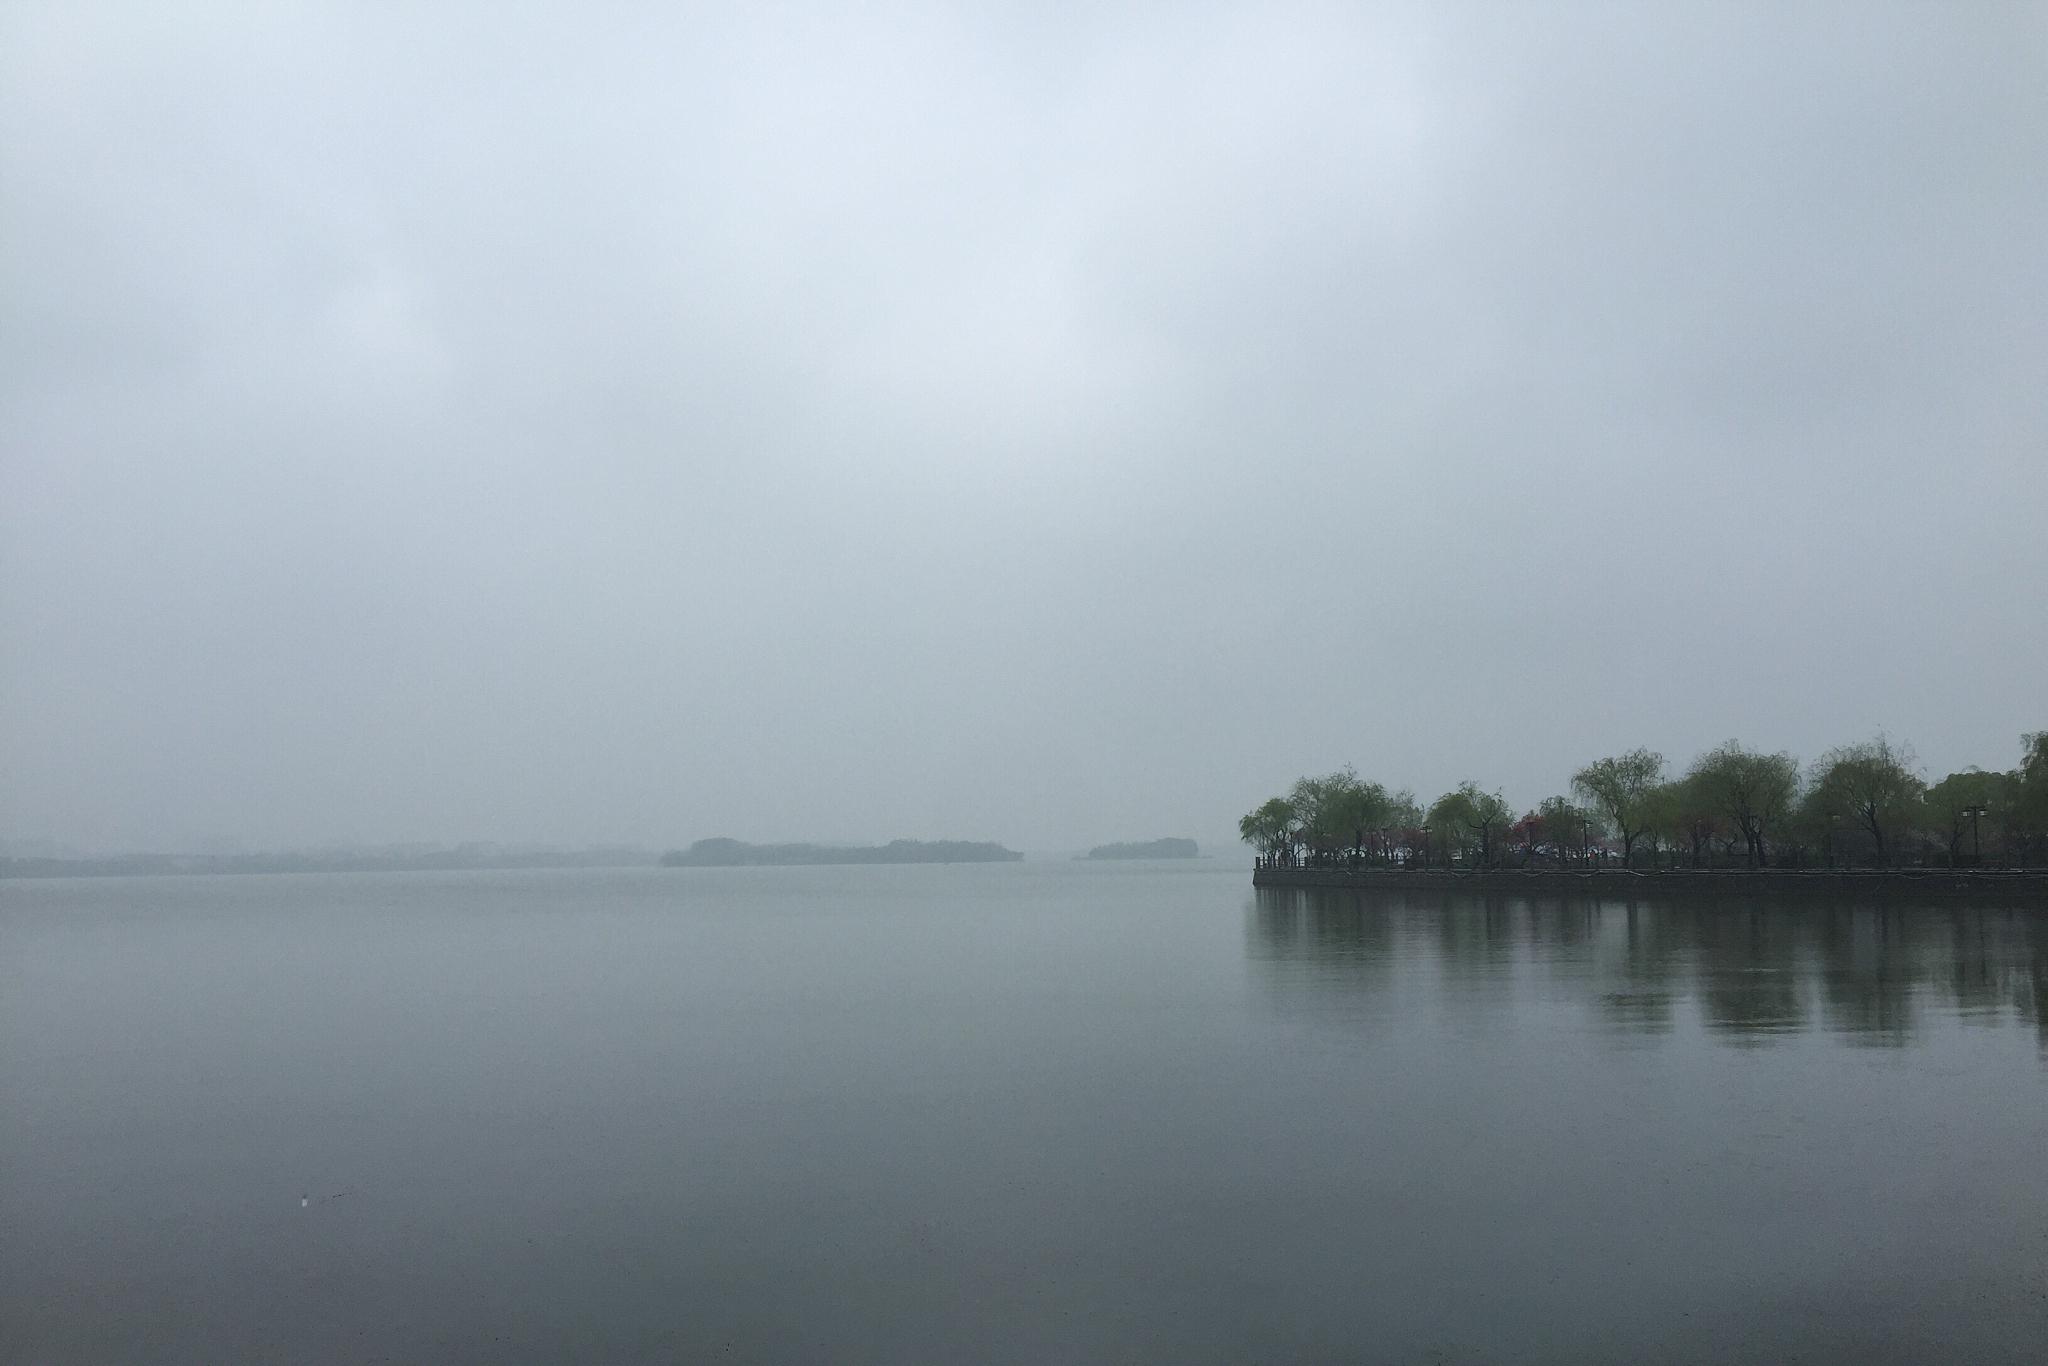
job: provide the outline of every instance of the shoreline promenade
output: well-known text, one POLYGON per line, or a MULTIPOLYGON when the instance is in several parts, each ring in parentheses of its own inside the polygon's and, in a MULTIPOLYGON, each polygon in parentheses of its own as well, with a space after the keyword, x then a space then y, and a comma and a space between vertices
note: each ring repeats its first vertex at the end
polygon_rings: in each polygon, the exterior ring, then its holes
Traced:
POLYGON ((1253 887, 1404 891, 1440 891, 1497 895, 1597 897, 1604 899, 1682 896, 1819 898, 1840 901, 1931 901, 2048 909, 2048 870, 1924 869, 1730 869, 1641 871, 1618 869, 1417 869, 1329 866, 1270 866, 1261 861, 1253 870, 1253 887))

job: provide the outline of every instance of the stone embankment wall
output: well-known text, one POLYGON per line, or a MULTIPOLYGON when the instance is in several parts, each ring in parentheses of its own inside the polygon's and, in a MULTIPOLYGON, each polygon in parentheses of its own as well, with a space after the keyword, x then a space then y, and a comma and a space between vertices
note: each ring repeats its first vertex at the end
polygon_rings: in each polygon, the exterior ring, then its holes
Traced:
POLYGON ((1607 898, 1686 896, 1765 898, 1801 897, 1845 901, 1961 902, 2048 908, 2048 870, 2014 871, 1972 870, 1722 870, 1632 871, 1426 870, 1259 867, 1253 873, 1254 887, 1426 891, 1528 896, 1577 896, 1607 898))

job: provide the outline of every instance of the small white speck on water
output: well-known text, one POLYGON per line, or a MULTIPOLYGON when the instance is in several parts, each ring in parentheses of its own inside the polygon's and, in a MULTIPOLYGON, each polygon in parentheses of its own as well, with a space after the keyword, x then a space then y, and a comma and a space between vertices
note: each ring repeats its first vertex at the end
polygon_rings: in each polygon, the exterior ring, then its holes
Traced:
POLYGON ((308 1195, 302 1194, 301 1203, 302 1208, 308 1207, 309 1202, 308 1195))

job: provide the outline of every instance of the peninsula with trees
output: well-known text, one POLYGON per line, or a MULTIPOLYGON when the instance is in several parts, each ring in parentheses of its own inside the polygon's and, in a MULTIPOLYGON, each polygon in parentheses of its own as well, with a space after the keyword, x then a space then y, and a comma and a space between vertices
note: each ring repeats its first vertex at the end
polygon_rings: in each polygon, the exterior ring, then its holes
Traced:
POLYGON ((727 837, 696 840, 687 850, 669 851, 659 861, 666 867, 788 866, 1016 862, 1024 855, 993 842, 896 840, 880 846, 841 846, 804 843, 752 844, 727 837))
POLYGON ((1182 838, 1163 838, 1149 841, 1114 843, 1096 846, 1080 857, 1087 860, 1195 859, 1200 854, 1195 840, 1182 838))
POLYGON ((1633 875, 1719 871, 1877 873, 2048 869, 2048 730, 2022 735, 2020 763, 2006 772, 1967 768, 1929 782, 1910 748, 1883 736, 1834 748, 1804 768, 1791 754, 1753 751, 1732 740, 1701 754, 1681 772, 1672 773, 1663 755, 1643 748, 1592 760, 1572 774, 1568 789, 1519 812, 1500 792, 1468 780, 1426 804, 1347 769, 1301 779, 1239 820, 1240 836, 1257 850, 1254 879, 1262 885, 1322 885, 1328 872, 1365 878, 1383 872, 1614 872, 1633 875))

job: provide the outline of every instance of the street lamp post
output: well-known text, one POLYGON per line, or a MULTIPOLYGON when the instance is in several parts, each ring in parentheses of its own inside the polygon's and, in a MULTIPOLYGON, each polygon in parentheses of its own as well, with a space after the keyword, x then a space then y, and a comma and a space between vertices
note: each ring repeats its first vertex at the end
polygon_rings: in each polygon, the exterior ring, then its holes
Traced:
POLYGON ((1987 812, 1987 807, 1980 803, 1963 807, 1963 813, 1970 815, 1972 822, 1973 851, 1972 860, 1973 866, 1981 866, 1981 847, 1979 825, 1979 818, 1987 812))
POLYGON ((1423 865, 1426 871, 1430 866, 1430 838, 1432 826, 1425 824, 1420 827, 1423 838, 1423 865))

